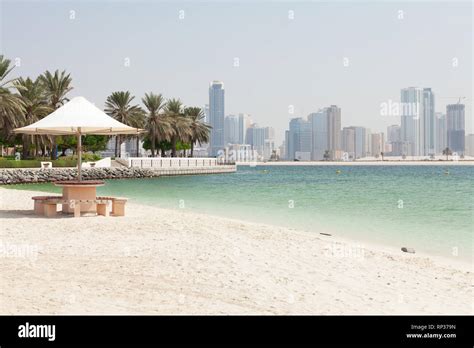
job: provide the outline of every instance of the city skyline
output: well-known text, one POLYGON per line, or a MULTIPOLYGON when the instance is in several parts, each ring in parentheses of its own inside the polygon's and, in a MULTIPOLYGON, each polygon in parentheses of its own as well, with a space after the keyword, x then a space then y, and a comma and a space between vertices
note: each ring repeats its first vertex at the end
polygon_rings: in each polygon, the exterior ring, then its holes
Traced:
POLYGON ((378 132, 398 121, 395 116, 381 116, 380 104, 398 100, 401 86, 430 86, 436 95, 435 112, 442 112, 459 97, 465 97, 466 133, 472 133, 472 32, 472 6, 469 2, 417 4, 283 3, 250 4, 246 3, 221 4, 217 3, 118 3, 111 7, 105 3, 41 3, 2 1, 2 52, 18 65, 11 76, 35 77, 46 70, 57 67, 71 73, 74 87, 71 96, 84 95, 99 106, 103 106, 106 96, 115 90, 130 90, 138 102, 145 92, 163 93, 166 98, 179 97, 188 105, 204 106, 208 101, 206 87, 211 80, 224 81, 227 89, 226 114, 249 113, 256 123, 274 126, 277 145, 282 142, 290 118, 304 117, 322 107, 335 104, 345 111, 341 126, 367 126, 378 132), (140 22, 126 17, 132 7, 140 22), (86 29, 96 33, 85 40, 83 34, 86 29), (36 27, 27 37, 22 27, 36 27), (334 21, 345 22, 345 26, 333 26, 334 21), (443 23, 443 26, 430 26, 425 23, 443 23), (156 39, 157 47, 146 45, 156 39), (126 18, 130 25, 122 26, 126 18), (166 54, 158 47, 166 47, 166 54), (108 26, 102 25, 105 18, 108 26))

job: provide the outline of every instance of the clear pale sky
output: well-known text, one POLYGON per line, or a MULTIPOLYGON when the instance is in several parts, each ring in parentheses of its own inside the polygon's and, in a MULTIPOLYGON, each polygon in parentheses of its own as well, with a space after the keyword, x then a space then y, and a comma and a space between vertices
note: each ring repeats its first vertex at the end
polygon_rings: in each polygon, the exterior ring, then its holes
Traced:
POLYGON ((211 80, 223 80, 226 91, 226 114, 248 113, 262 126, 275 126, 278 144, 282 139, 290 118, 309 114, 321 107, 336 104, 342 108, 342 126, 358 125, 385 132, 387 125, 400 123, 398 117, 380 115, 380 104, 389 100, 399 101, 401 88, 410 86, 431 87, 436 95, 436 111, 446 112, 446 104, 457 102, 457 97, 465 96, 467 132, 473 132, 472 113, 473 10, 471 2, 319 2, 257 1, 170 2, 156 1, 48 1, 44 2, 18 1, 1 1, 0 52, 13 60, 19 57, 21 65, 15 69, 13 75, 35 77, 46 70, 65 69, 72 74, 74 89, 70 96, 82 95, 102 107, 107 96, 116 90, 131 90, 138 103, 145 92, 153 91, 169 97, 179 97, 188 105, 202 106, 208 102, 208 87, 211 80), (235 58, 239 59, 240 67, 234 67, 235 58), (289 105, 294 105, 294 114, 289 113, 289 105), (453 67, 453 59, 457 59, 458 65, 453 67), (345 57, 350 65, 343 66, 345 57))

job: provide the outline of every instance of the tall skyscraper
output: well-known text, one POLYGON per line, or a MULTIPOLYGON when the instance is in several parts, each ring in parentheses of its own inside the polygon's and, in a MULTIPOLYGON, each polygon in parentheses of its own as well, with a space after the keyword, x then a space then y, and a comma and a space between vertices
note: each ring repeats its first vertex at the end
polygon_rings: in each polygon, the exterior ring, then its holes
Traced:
POLYGON ((372 134, 371 129, 367 128, 366 127, 365 136, 365 148, 364 146, 366 156, 372 155, 371 151, 372 151, 371 145, 372 141, 371 134, 372 134))
POLYGON ((430 88, 423 88, 423 112, 421 121, 422 125, 422 130, 421 134, 422 140, 422 147, 420 155, 424 155, 424 156, 433 154, 434 155, 436 151, 435 138, 435 98, 434 94, 430 88))
POLYGON ((240 137, 241 133, 240 126, 239 117, 234 115, 229 115, 225 117, 224 122, 224 139, 225 145, 230 144, 243 144, 241 143, 240 142, 240 137))
POLYGON ((371 134, 371 152, 372 156, 376 157, 380 156, 382 152, 384 152, 385 139, 384 138, 384 134, 383 132, 381 133, 375 133, 371 134))
POLYGON ((274 150, 276 150, 275 141, 275 131, 273 127, 265 127, 264 130, 265 139, 264 140, 264 144, 263 155, 264 159, 270 159, 274 150))
POLYGON ((252 132, 252 141, 251 146, 252 144, 252 149, 256 151, 259 155, 263 155, 265 142, 265 128, 260 127, 256 124, 253 125, 255 126, 251 128, 252 132))
POLYGON ((423 112, 423 89, 416 87, 409 87, 401 90, 401 140, 405 145, 407 152, 405 155, 417 156, 421 154, 421 149, 423 148, 421 140, 422 140, 421 133, 423 128, 420 124, 420 120, 422 120, 423 112))
POLYGON ((289 129, 287 147, 287 156, 288 160, 295 160, 297 152, 302 152, 306 153, 311 154, 312 146, 312 127, 310 122, 301 118, 293 118, 289 124, 289 129))
POLYGON ((249 144, 249 143, 246 138, 246 134, 247 130, 251 125, 252 121, 249 115, 243 113, 239 113, 239 144, 249 144))
POLYGON ((466 134, 465 145, 465 155, 472 156, 474 156, 474 134, 468 134, 467 136, 466 134))
POLYGON ((311 124, 312 130, 312 160, 323 160, 324 158, 325 151, 329 150, 328 145, 328 123, 327 114, 324 108, 315 113, 308 114, 308 119, 311 124))
POLYGON ((331 105, 330 107, 326 107, 315 113, 308 114, 308 119, 312 129, 312 160, 324 160, 327 151, 330 159, 339 159, 342 157, 341 128, 341 109, 335 105, 331 105))
POLYGON ((209 92, 209 122, 212 127, 210 134, 210 155, 214 156, 218 155, 219 150, 224 149, 224 100, 224 86, 223 82, 218 81, 214 81, 210 83, 209 92))
POLYGON ((348 158, 354 159, 356 157, 355 152, 356 137, 355 136, 355 129, 351 127, 344 127, 342 131, 342 150, 347 154, 348 158))
POLYGON ((442 113, 436 113, 435 116, 435 144, 436 150, 435 154, 440 155, 438 154, 442 154, 443 150, 447 147, 447 136, 446 119, 446 115, 442 113))
POLYGON ((435 111, 435 96, 431 88, 408 87, 401 90, 401 140, 407 149, 406 155, 419 156, 424 156, 436 153, 435 111))
POLYGON ((455 152, 459 155, 464 154, 465 148, 465 105, 459 103, 457 104, 453 104, 447 105, 446 119, 447 127, 447 142, 449 149, 453 152, 455 152))
POLYGON ((288 148, 289 140, 289 130, 286 130, 285 133, 285 139, 283 143, 284 145, 284 152, 283 150, 284 157, 282 157, 286 160, 289 160, 289 146, 288 148))
POLYGON ((357 159, 360 158, 366 157, 367 152, 366 147, 367 140, 366 139, 366 128, 357 126, 351 126, 343 128, 342 137, 342 147, 344 152, 350 152, 346 150, 353 148, 353 158, 357 159), (352 138, 351 132, 347 133, 347 130, 353 130, 353 136, 354 144, 351 148, 351 145, 348 145, 352 138), (346 129, 346 136, 344 134, 344 129, 346 129), (344 151, 344 145, 347 148, 344 151), (343 140, 345 136, 347 140, 343 140), (347 137, 349 135, 349 140, 347 137))
POLYGON ((334 160, 335 159, 340 159, 342 154, 341 147, 341 139, 340 141, 341 133, 341 109, 335 105, 331 105, 327 110, 328 120, 328 145, 330 153, 330 158, 334 160))

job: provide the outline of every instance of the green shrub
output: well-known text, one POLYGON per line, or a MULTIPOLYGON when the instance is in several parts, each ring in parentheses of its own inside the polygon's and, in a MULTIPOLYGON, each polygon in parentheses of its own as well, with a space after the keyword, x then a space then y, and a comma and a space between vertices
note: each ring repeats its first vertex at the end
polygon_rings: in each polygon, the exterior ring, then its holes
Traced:
POLYGON ((81 157, 82 157, 82 161, 86 162, 97 161, 101 159, 100 155, 92 153, 83 153, 81 157))
MULTIPOLYGON (((20 160, 18 161, 14 160, 4 159, 0 161, 0 168, 41 168, 41 160, 20 160)), ((77 167, 77 161, 69 159, 60 159, 51 161, 46 160, 44 161, 52 162, 52 168, 63 167, 77 167)))

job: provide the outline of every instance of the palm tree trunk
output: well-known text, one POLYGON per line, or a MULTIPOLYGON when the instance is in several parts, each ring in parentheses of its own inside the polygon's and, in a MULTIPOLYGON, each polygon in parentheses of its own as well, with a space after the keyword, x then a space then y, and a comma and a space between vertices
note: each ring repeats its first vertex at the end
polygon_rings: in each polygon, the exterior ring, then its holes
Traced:
POLYGON ((51 160, 54 160, 55 158, 55 153, 56 141, 56 137, 54 136, 52 136, 51 149, 50 156, 51 160))
POLYGON ((117 135, 118 147, 118 154, 119 158, 122 157, 122 137, 119 135, 117 135))
POLYGON ((137 157, 140 157, 139 149, 140 143, 140 139, 138 135, 136 138, 136 147, 137 147, 136 151, 137 157))
POLYGON ((118 155, 118 136, 116 136, 115 139, 115 156, 117 159, 118 155))
POLYGON ((176 153, 177 137, 175 136, 173 136, 171 144, 172 151, 171 153, 171 157, 176 157, 176 153))
POLYGON ((22 138, 22 158, 25 159, 29 157, 29 136, 27 135, 23 135, 22 138))
POLYGON ((153 136, 149 137, 151 138, 151 149, 152 157, 155 157, 155 140, 153 136))
POLYGON ((194 157, 193 150, 194 152, 194 141, 191 141, 191 157, 194 157))

